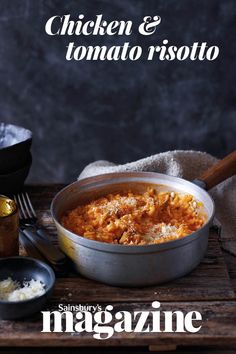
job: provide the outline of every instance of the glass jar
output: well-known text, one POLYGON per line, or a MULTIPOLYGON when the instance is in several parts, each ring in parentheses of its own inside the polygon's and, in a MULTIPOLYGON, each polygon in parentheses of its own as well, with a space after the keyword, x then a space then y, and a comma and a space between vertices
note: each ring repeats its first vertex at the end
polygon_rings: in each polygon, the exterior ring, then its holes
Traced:
POLYGON ((0 195, 0 257, 19 256, 19 220, 18 209, 16 203, 12 200, 7 197, 0 195))

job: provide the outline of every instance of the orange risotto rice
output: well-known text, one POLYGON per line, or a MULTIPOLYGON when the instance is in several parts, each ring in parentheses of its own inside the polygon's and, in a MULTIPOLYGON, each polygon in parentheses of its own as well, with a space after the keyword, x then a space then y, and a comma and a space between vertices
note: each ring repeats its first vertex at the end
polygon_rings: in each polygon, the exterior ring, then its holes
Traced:
POLYGON ((140 245, 157 243, 161 243, 185 237, 203 226, 206 221, 206 216, 204 212, 202 203, 196 201, 192 195, 173 192, 159 192, 152 188, 148 188, 144 193, 134 193, 130 192, 118 194, 110 194, 92 201, 84 205, 80 205, 74 209, 69 211, 63 216, 61 221, 63 226, 74 233, 89 239, 109 243, 128 245, 140 245))

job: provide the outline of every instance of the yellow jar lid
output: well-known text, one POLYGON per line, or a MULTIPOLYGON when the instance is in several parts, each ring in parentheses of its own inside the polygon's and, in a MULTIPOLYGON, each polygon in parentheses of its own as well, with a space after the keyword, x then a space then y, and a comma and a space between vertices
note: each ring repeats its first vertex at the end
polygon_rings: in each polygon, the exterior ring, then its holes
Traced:
POLYGON ((15 201, 12 200, 7 197, 0 195, 0 218, 8 216, 12 214, 16 211, 17 207, 15 201))

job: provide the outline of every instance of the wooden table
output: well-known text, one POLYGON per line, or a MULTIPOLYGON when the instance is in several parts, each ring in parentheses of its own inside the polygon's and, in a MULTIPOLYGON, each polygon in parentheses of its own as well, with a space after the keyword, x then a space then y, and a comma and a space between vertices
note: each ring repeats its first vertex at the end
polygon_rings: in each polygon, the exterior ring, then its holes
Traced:
MULTIPOLYGON (((107 286, 81 277, 75 274, 70 274, 69 277, 61 276, 57 278, 54 294, 48 306, 49 309, 55 309, 59 303, 68 304, 100 304, 104 306, 111 303, 116 311, 123 310, 133 311, 138 310, 151 310, 151 303, 156 300, 161 302, 163 310, 181 310, 185 313, 192 310, 199 310, 203 317, 203 325, 201 331, 195 334, 171 333, 147 333, 143 334, 127 333, 114 334, 110 339, 103 341, 95 340, 90 333, 79 334, 63 333, 41 333, 42 327, 42 318, 40 313, 31 318, 20 321, 0 321, 0 347, 7 347, 87 347, 108 347, 112 346, 121 347, 140 347, 139 352, 148 347, 151 350, 173 350, 189 346, 197 348, 203 347, 236 348, 236 300, 235 296, 236 286, 236 257, 228 252, 234 251, 236 243, 236 235, 230 235, 219 243, 218 234, 214 231, 210 236, 208 251, 205 258, 198 268, 188 275, 182 278, 164 285, 144 288, 127 289, 107 286), (227 251, 222 252, 222 244, 227 251)), ((46 186, 29 186, 27 189, 38 214, 40 223, 48 229, 51 239, 56 243, 56 232, 52 222, 49 209, 51 201, 56 192, 61 189, 63 185, 48 185, 46 186)))

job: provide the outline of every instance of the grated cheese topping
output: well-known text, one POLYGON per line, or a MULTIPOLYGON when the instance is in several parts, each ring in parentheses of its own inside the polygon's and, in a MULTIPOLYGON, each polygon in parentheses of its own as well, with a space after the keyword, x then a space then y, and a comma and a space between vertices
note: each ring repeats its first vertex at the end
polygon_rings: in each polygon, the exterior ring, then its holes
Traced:
POLYGON ((137 200, 133 197, 127 197, 123 196, 118 199, 120 200, 112 200, 108 201, 105 205, 101 205, 97 207, 101 210, 102 209, 108 213, 111 214, 115 214, 121 210, 119 209, 123 206, 124 207, 128 207, 132 208, 136 207, 137 203, 137 200))
POLYGON ((178 229, 176 226, 168 224, 160 223, 156 225, 155 225, 144 234, 143 237, 146 242, 152 242, 156 240, 163 239, 176 236, 178 231, 178 229))
POLYGON ((28 300, 43 295, 45 292, 45 284, 41 282, 38 280, 31 279, 30 281, 25 281, 23 282, 23 286, 18 282, 9 277, 9 278, 6 279, 2 281, 0 281, 0 300, 9 301, 14 301, 12 302, 28 300))

